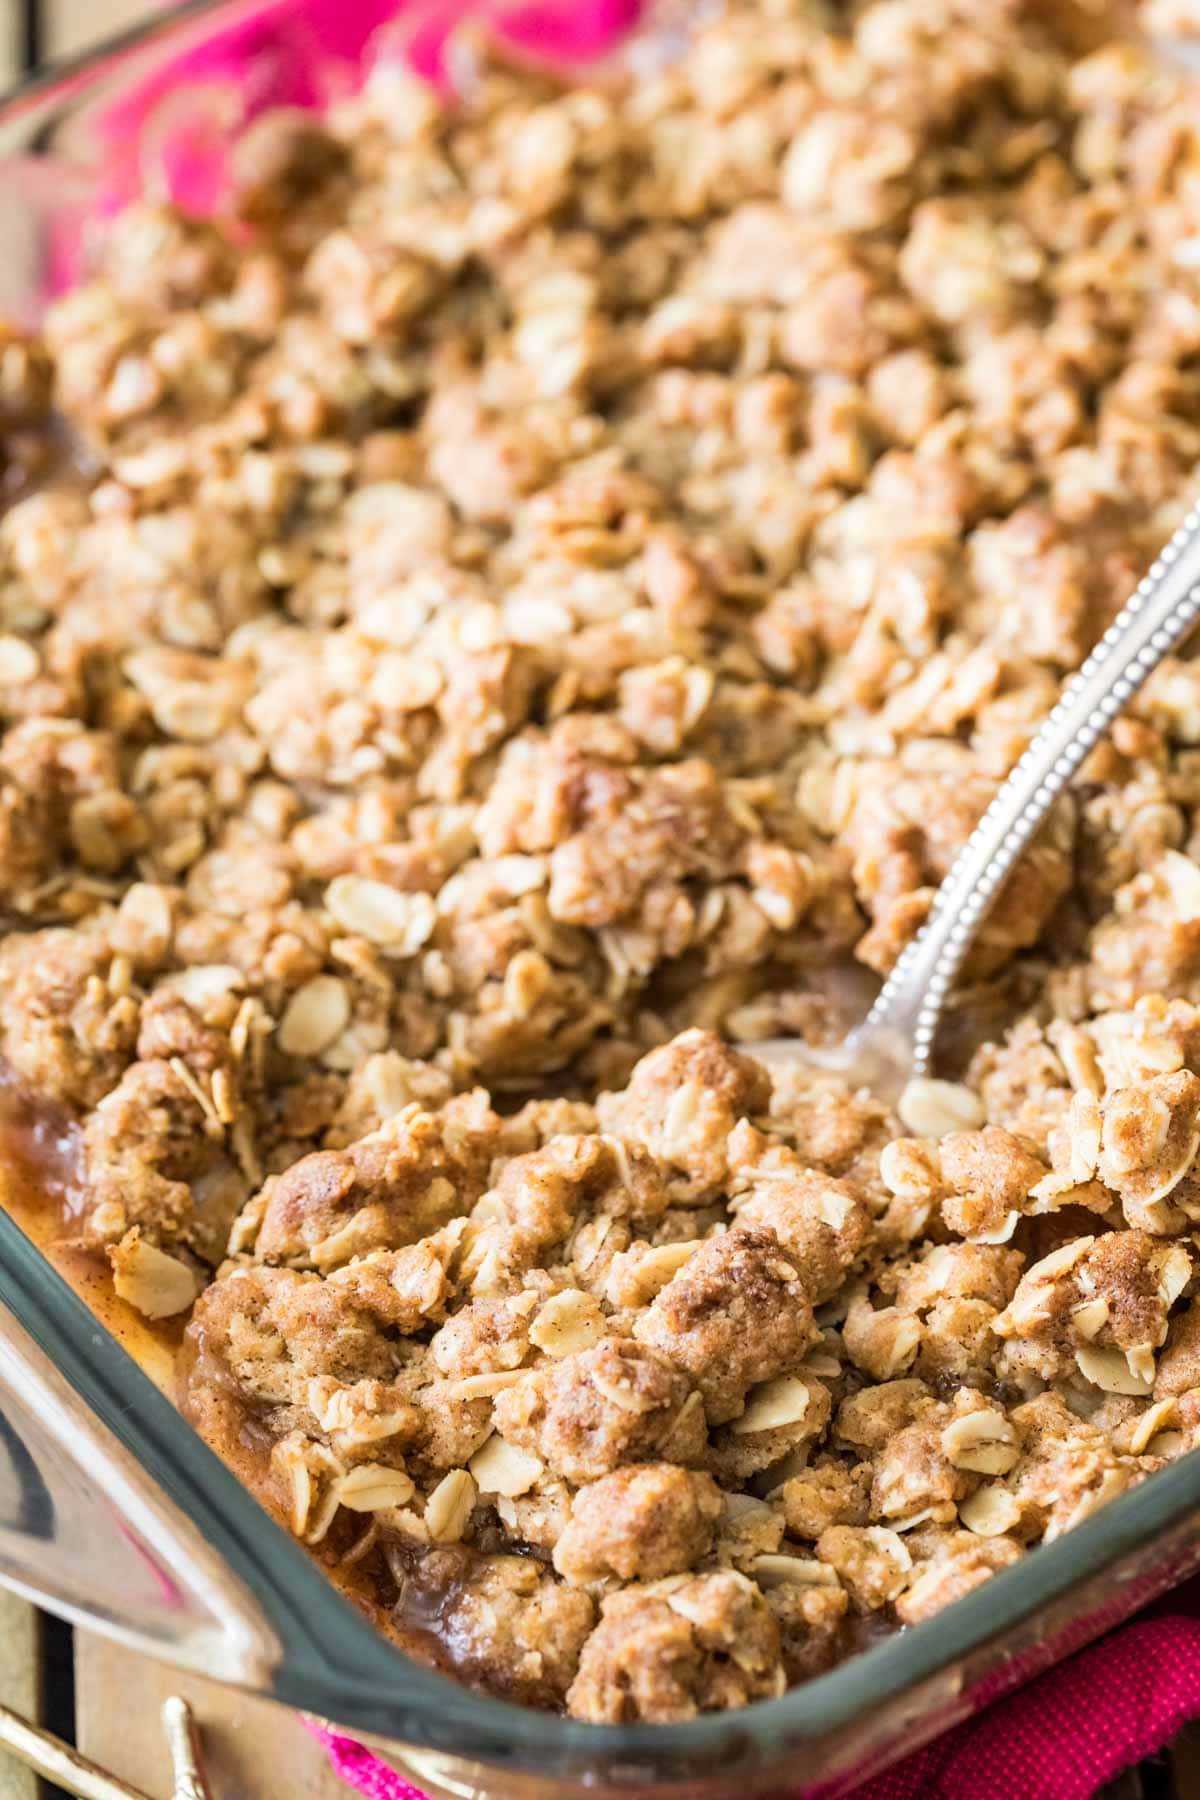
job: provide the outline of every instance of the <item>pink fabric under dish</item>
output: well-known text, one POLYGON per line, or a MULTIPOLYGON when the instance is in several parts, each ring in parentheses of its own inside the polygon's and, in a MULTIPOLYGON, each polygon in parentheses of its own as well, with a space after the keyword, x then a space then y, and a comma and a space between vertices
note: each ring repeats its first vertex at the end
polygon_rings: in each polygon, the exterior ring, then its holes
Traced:
MULTIPOLYGON (((1002 1700, 854 1791, 854 1800, 1089 1800, 1106 1781, 1160 1747, 1200 1708, 1200 1580, 1184 1586, 1156 1608, 1067 1660, 1026 1688, 1002 1700)), ((332 1765, 353 1790, 374 1800, 426 1800, 422 1793, 349 1738, 309 1726, 327 1747, 332 1765)), ((806 1789, 797 1786, 785 1800, 804 1800, 806 1789)))

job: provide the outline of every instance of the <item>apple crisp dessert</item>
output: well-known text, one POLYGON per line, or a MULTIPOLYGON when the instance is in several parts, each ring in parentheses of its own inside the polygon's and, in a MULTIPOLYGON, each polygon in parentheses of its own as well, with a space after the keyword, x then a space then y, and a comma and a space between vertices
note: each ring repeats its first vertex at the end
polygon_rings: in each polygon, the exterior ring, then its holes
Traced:
POLYGON ((889 970, 983 807, 1186 507, 1200 454, 1200 112, 1195 91, 1134 43, 1074 43, 1030 0, 735 0, 671 65, 577 87, 480 52, 452 108, 386 63, 325 118, 269 114, 240 143, 229 215, 209 222, 143 203, 114 222, 95 275, 53 308, 40 335, 0 337, 0 847, 2 1039, 11 1110, 56 1122, 61 1237, 107 1265, 120 1299, 177 1337, 180 1400, 192 1422, 386 1633, 471 1682, 590 1721, 675 1720, 780 1694, 890 1629, 920 1622, 1198 1443, 1200 1420, 1200 663, 1183 654, 1161 667, 1054 814, 978 940, 938 1080, 913 1082, 894 1110, 822 1073, 767 1076, 755 1040, 832 1031, 848 973, 889 970))

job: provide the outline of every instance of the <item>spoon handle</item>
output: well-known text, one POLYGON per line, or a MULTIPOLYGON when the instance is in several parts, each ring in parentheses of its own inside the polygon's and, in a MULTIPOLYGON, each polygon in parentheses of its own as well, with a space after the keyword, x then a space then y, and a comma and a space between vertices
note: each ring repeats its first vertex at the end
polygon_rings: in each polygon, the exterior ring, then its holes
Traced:
POLYGON ((891 1060, 904 1059, 912 1075, 928 1072, 943 1004, 970 947, 1013 868, 1071 777, 1155 668, 1200 622, 1200 508, 1197 504, 1064 691, 963 846, 936 895, 927 925, 903 952, 865 1021, 853 1035, 856 1053, 878 1049, 891 1060))

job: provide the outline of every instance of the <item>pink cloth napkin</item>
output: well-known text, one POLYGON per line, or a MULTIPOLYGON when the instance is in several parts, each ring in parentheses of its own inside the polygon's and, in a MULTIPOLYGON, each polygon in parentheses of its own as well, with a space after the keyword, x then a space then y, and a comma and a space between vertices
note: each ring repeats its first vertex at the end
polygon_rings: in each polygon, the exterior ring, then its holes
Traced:
MULTIPOLYGON (((854 1791, 854 1800, 1089 1800, 1106 1781, 1163 1745, 1187 1719, 1200 1711, 1200 1579, 1181 1588, 1155 1609, 1067 1660, 1027 1688, 1000 1701, 854 1791)), ((421 1791, 387 1768, 353 1739, 311 1726, 327 1748, 333 1768, 352 1789, 372 1800, 426 1800, 421 1791)), ((786 1800, 803 1800, 804 1789, 797 1787, 786 1800)))

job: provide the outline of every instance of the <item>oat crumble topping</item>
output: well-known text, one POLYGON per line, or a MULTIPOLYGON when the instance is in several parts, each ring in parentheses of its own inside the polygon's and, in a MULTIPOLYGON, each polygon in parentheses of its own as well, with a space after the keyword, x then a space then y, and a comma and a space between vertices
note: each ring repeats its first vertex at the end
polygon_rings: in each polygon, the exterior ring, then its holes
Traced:
POLYGON ((833 971, 890 969, 994 789, 1187 505, 1200 452, 1200 136, 1196 92, 1133 44, 1068 47, 1031 0, 735 0, 675 65, 636 86, 571 87, 482 55, 469 98, 451 110, 388 66, 326 119, 272 114, 240 146, 236 218, 212 224, 142 204, 114 223, 97 276, 54 307, 38 340, 0 332, 0 885, 1 1052, 16 1079, 78 1120, 86 1188, 70 1227, 146 1317, 189 1321, 179 1377, 187 1415, 386 1632, 489 1688, 590 1720, 670 1720, 779 1695, 890 1626, 917 1624, 1200 1441, 1200 836, 1200 663, 1185 653, 1162 666, 1051 818, 977 944, 944 1079, 912 1084, 896 1112, 811 1070, 772 1080, 745 1049, 773 1034, 836 1029, 833 971), (51 466, 52 418, 82 446, 79 479, 51 466))

